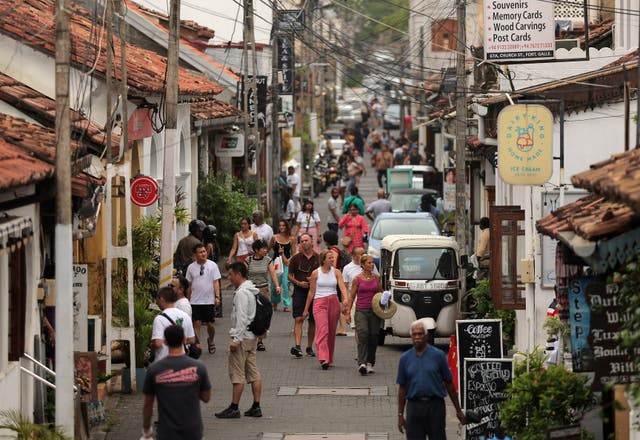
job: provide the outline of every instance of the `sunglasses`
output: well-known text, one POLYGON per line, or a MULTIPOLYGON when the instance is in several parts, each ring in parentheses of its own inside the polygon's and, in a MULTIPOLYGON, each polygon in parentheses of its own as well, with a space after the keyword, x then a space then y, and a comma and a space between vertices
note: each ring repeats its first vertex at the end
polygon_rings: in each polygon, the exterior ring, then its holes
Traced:
POLYGON ((203 276, 204 274, 204 265, 200 266, 200 276, 203 276))

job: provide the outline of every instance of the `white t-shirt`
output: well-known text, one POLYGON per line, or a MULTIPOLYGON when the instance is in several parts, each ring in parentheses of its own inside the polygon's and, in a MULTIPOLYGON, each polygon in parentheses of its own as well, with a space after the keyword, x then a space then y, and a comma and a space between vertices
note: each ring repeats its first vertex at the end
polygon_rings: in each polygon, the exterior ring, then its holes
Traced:
POLYGON ((285 219, 288 220, 294 218, 296 215, 296 208, 297 210, 296 204, 293 199, 289 199, 289 200, 286 207, 285 215, 285 219))
MULTIPOLYGON (((191 318, 183 311, 174 307, 170 307, 163 310, 162 312, 171 318, 175 324, 180 325, 183 329, 187 339, 195 337, 195 334, 191 318)), ((159 314, 154 318, 153 325, 153 329, 151 339, 154 340, 159 339, 164 341, 164 330, 172 324, 165 316, 159 314)), ((163 344, 162 347, 156 350, 154 362, 168 356, 168 347, 163 344)))
POLYGON ((291 188, 295 183, 296 187, 293 193, 293 197, 295 198, 299 198, 301 192, 300 177, 299 177, 296 173, 287 175, 287 185, 291 188))
POLYGON ((202 273, 201 266, 196 262, 190 264, 187 269, 186 277, 192 286, 192 291, 190 301, 191 305, 204 305, 215 304, 215 299, 214 282, 222 278, 217 264, 210 260, 207 260, 202 266, 202 273))
POLYGON ((299 223, 300 227, 299 233, 304 233, 307 227, 311 228, 316 226, 316 223, 320 223, 321 221, 319 214, 315 210, 311 215, 301 210, 297 216, 296 222, 299 223))
POLYGON ((183 311, 189 315, 189 317, 192 317, 192 308, 189 300, 185 297, 179 299, 174 303, 174 307, 178 309, 183 311))
POLYGON ((265 241, 268 246, 273 236, 273 231, 272 227, 265 223, 263 223, 259 226, 255 225, 256 224, 251 224, 251 231, 255 232, 261 240, 265 241))
MULTIPOLYGON (((344 282, 350 294, 351 289, 351 285, 353 281, 357 276, 361 274, 363 270, 361 266, 357 264, 352 261, 343 268, 342 273, 344 282)), ((374 265, 373 274, 379 275, 378 268, 374 265)))
POLYGON ((337 213, 340 218, 340 209, 336 200, 332 197, 330 197, 328 201, 328 207, 329 213, 327 217, 327 224, 332 223, 338 223, 339 220, 336 220, 331 212, 332 209, 337 209, 337 213))

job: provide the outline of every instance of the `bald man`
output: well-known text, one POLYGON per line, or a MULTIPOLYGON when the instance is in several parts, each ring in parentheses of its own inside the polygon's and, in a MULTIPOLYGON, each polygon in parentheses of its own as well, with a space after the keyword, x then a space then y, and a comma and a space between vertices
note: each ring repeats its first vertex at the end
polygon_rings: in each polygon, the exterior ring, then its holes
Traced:
POLYGON ((377 199, 369 205, 365 212, 365 214, 369 219, 373 221, 379 214, 392 211, 392 205, 390 201, 386 199, 386 192, 382 189, 378 189, 377 194, 377 199))

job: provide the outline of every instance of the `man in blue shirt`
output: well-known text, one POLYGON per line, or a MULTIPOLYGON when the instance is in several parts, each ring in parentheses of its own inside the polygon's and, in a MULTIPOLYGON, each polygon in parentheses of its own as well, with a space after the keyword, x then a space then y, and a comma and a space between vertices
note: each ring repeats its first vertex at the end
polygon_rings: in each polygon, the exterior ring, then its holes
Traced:
POLYGON ((400 358, 396 382, 399 386, 398 397, 398 429, 402 434, 406 429, 406 436, 408 440, 423 440, 427 437, 431 440, 446 440, 445 428, 446 424, 446 415, 444 398, 448 394, 456 410, 456 415, 461 423, 465 424, 465 416, 460 407, 457 394, 452 381, 452 375, 448 367, 447 358, 443 351, 429 344, 429 330, 435 329, 435 321, 429 317, 412 322, 410 332, 413 344, 413 348, 404 353, 400 358), (404 415, 405 411, 406 405, 406 420, 404 415))

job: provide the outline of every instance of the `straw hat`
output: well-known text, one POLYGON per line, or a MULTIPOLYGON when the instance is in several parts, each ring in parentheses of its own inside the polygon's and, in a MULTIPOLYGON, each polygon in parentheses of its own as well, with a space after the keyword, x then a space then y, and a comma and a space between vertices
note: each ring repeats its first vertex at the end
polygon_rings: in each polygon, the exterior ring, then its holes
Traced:
POLYGON ((390 300, 387 306, 381 305, 382 292, 377 292, 372 299, 372 310, 379 318, 384 319, 389 319, 394 316, 397 310, 397 306, 396 303, 390 300))

